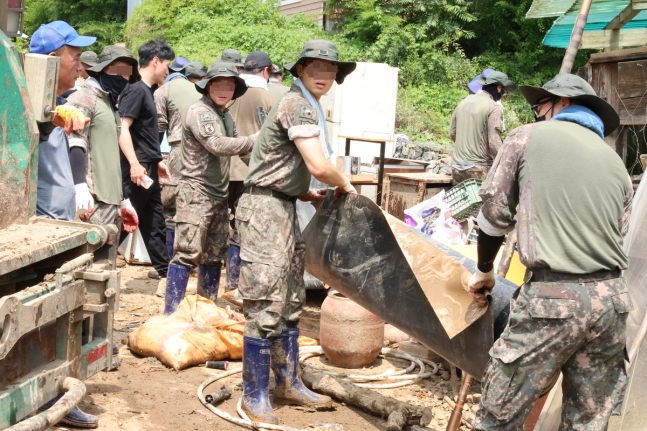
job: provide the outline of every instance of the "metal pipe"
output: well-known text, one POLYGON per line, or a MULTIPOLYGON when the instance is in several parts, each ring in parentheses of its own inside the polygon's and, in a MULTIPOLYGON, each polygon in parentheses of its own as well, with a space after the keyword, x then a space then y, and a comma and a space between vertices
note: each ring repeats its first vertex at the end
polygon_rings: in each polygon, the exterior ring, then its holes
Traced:
POLYGON ((592 0, 582 0, 581 7, 572 31, 570 41, 565 54, 559 74, 564 74, 571 73, 575 58, 581 43, 581 40, 584 28, 587 22, 589 12, 592 0))
POLYGON ((463 413, 463 409, 471 382, 472 378, 469 374, 464 373, 464 377, 461 386, 457 401, 451 414, 446 430, 449 431, 457 431, 460 425, 463 413))
POLYGON ((79 404, 86 392, 86 388, 83 382, 75 378, 65 377, 59 384, 57 388, 59 392, 65 392, 65 395, 59 400, 49 409, 41 413, 19 423, 7 429, 6 431, 43 431, 59 422, 79 404))
POLYGON ((63 275, 75 270, 84 265, 90 265, 93 263, 94 255, 91 253, 86 253, 80 256, 79 256, 64 264, 59 268, 55 272, 56 282, 56 286, 59 290, 63 285, 63 275))

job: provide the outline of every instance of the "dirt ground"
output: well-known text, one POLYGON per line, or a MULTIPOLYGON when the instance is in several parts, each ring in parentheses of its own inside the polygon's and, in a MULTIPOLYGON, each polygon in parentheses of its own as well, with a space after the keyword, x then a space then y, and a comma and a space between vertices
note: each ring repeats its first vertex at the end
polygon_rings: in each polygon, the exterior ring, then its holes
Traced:
MULTIPOLYGON (((79 407, 88 413, 98 415, 100 422, 99 430, 157 431, 162 430, 202 430, 215 428, 219 430, 239 430, 243 429, 219 418, 200 403, 197 397, 197 387, 209 377, 221 372, 196 366, 176 373, 153 358, 143 358, 134 356, 125 344, 127 335, 150 317, 159 314, 164 300, 156 296, 157 281, 148 279, 146 275, 150 267, 142 266, 127 266, 122 268, 121 283, 120 311, 115 314, 114 342, 121 346, 117 357, 121 364, 117 371, 100 373, 86 381, 87 393, 79 407)), ((336 409, 331 412, 309 412, 297 407, 274 406, 281 423, 297 428, 306 428, 309 424, 332 423, 341 424, 346 431, 363 430, 386 430, 386 421, 359 409, 335 402, 336 409)), ((436 375, 419 383, 398 389, 378 390, 381 394, 419 405, 432 408, 433 420, 427 429, 439 431, 446 428, 451 409, 442 398, 446 396, 453 398, 447 370, 442 367, 436 375)), ((232 390, 233 397, 219 407, 236 417, 235 405, 242 394, 240 375, 235 375, 209 386, 205 393, 216 392, 223 384, 232 390)), ((370 368, 356 372, 374 374, 392 367, 406 367, 409 363, 396 359, 382 359, 378 358, 370 368)), ((308 363, 321 368, 334 369, 323 356, 309 359, 308 363)), ((467 401, 476 401, 480 389, 476 382, 467 401)), ((477 404, 468 403, 467 408, 471 414, 476 410, 477 404)), ((239 361, 230 363, 230 369, 242 366, 239 361)), ((66 428, 57 427, 52 430, 62 431, 66 428)), ((461 430, 469 429, 462 425, 461 430)))

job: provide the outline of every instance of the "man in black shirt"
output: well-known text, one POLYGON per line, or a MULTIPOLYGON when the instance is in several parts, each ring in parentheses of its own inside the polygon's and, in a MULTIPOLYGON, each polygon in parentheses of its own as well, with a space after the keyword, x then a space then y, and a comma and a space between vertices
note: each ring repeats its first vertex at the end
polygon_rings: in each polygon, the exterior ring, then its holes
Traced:
POLYGON ((118 141, 122 152, 121 160, 122 178, 125 199, 129 198, 139 217, 139 228, 154 268, 148 275, 151 278, 165 278, 170 260, 166 246, 166 229, 162 210, 160 181, 165 182, 170 180, 168 169, 162 160, 159 139, 156 106, 154 101, 153 92, 158 85, 162 85, 169 72, 170 61, 175 57, 173 49, 167 43, 157 40, 151 40, 140 47, 138 52, 139 56, 141 81, 126 86, 119 99, 119 113, 121 117, 121 133, 118 141), (146 176, 153 180, 152 185, 146 189, 146 176))

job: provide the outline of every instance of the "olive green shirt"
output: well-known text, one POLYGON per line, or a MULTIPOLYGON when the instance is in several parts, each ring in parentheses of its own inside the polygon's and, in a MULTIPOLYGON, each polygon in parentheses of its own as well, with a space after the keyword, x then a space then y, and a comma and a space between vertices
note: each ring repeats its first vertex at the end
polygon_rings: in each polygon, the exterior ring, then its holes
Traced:
POLYGON ((316 111, 305 98, 298 87, 293 85, 290 90, 271 110, 259 134, 256 144, 253 149, 249 166, 249 172, 244 183, 246 187, 253 186, 272 189, 290 196, 303 196, 309 191, 311 176, 301 154, 294 143, 294 139, 303 138, 318 137, 320 133, 316 111))
POLYGON ((631 181, 622 160, 595 132, 575 123, 564 121, 549 121, 523 126, 514 130, 508 135, 486 180, 479 192, 484 202, 478 218, 479 228, 489 235, 500 236, 517 226, 519 252, 522 263, 530 268, 548 268, 554 271, 573 274, 586 274, 603 270, 627 269, 628 259, 622 248, 622 241, 628 227, 633 193, 631 181))
POLYGON ((451 119, 449 136, 454 142, 454 150, 453 161, 459 165, 478 165, 491 166, 502 143, 501 136, 503 129, 503 107, 494 101, 489 93, 481 90, 478 93, 468 96, 458 104, 451 119))

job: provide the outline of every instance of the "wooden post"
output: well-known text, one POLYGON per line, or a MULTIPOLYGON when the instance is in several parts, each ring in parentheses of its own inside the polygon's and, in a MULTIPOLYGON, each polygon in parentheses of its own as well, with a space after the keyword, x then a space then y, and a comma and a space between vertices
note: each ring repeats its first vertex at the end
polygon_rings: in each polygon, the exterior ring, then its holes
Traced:
POLYGON ((0 0, 0 31, 4 32, 6 34, 8 22, 8 0, 0 0))
POLYGON ((567 48, 559 74, 570 73, 573 66, 576 55, 580 46, 583 31, 587 21, 588 15, 592 0, 583 0, 582 4, 573 29, 568 47, 567 48))

